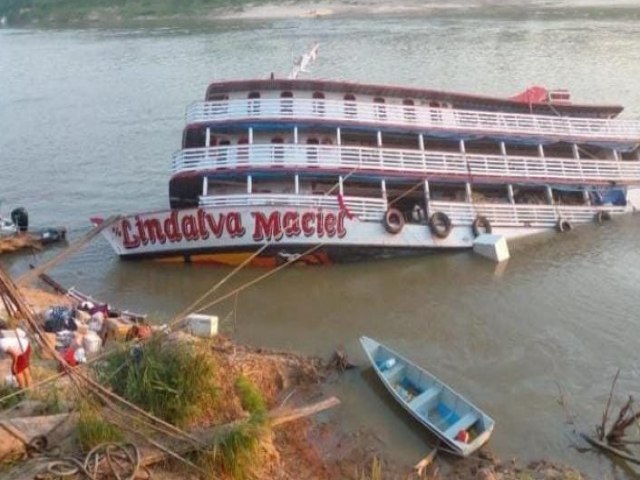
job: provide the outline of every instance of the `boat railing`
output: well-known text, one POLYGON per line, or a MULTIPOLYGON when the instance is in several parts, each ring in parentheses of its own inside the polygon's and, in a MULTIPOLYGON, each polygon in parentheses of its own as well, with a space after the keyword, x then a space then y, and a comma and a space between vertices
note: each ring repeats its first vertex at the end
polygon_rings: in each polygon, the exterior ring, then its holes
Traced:
MULTIPOLYGON (((626 206, 554 205, 539 204, 479 203, 452 202, 432 200, 429 203, 429 213, 442 212, 449 216, 454 226, 470 226, 478 216, 487 217, 493 227, 518 227, 545 228, 555 226, 559 220, 566 220, 574 224, 593 222, 598 211, 605 211, 611 214, 626 213, 626 206)), ((291 194, 236 194, 232 195, 209 195, 200 197, 200 206, 205 207, 230 208, 253 207, 278 207, 341 210, 361 221, 381 222, 388 205, 384 199, 350 196, 327 195, 291 194)))
POLYGON ((640 161, 627 161, 500 155, 488 155, 382 148, 339 146, 284 144, 255 144, 245 145, 186 149, 175 152, 172 161, 172 172, 177 173, 212 170, 257 169, 290 169, 294 168, 360 170, 443 176, 493 177, 502 181, 511 177, 515 181, 533 180, 604 183, 614 182, 623 183, 640 182, 640 161))
POLYGON ((245 99, 202 102, 194 102, 186 110, 186 123, 214 122, 251 119, 306 120, 325 120, 339 124, 364 123, 377 125, 408 126, 438 130, 449 130, 489 134, 554 137, 616 141, 640 141, 640 120, 630 120, 569 117, 546 115, 435 108, 424 106, 355 102, 347 102, 339 100, 288 98, 284 99, 245 99))
POLYGON ((453 225, 470 225, 479 216, 484 216, 488 218, 492 226, 509 227, 554 227, 561 218, 575 224, 593 222, 598 211, 606 211, 612 214, 618 214, 626 212, 626 207, 622 206, 557 205, 540 205, 485 203, 471 203, 430 201, 430 212, 442 211, 449 216, 453 225))
POLYGON ((209 195, 200 197, 200 206, 207 207, 289 207, 319 209, 324 208, 332 210, 344 210, 347 215, 352 215, 363 221, 380 221, 386 209, 387 202, 383 199, 359 197, 331 195, 277 194, 237 194, 233 195, 209 195))

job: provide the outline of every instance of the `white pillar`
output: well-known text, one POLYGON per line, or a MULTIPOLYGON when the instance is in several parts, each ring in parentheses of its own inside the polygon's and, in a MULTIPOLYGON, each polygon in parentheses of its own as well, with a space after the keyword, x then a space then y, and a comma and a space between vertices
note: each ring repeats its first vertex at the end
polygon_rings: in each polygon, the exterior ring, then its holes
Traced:
POLYGON ((378 147, 382 147, 382 135, 381 131, 378 131, 377 134, 377 143, 378 147))
POLYGON ((583 187, 583 191, 582 189, 583 195, 583 199, 586 205, 592 206, 591 205, 591 198, 587 189, 583 187))
POLYGON ((249 144, 253 144, 254 140, 253 135, 253 128, 251 127, 249 127, 248 132, 248 142, 249 144))
POLYGON ((206 129, 205 142, 205 147, 209 147, 210 145, 211 136, 210 127, 207 127, 206 129))
POLYGON ((550 186, 547 186, 546 189, 547 200, 550 205, 554 205, 553 196, 552 190, 550 186))
POLYGON ((425 149, 424 136, 423 134, 419 134, 418 139, 419 149, 422 151, 426 150, 425 149))
POLYGON ((336 144, 339 146, 341 146, 341 130, 339 126, 337 129, 336 127, 336 144))
POLYGON ((572 150, 574 158, 574 159, 578 160, 580 159, 580 155, 578 145, 574 143, 572 146, 572 150))
POLYGON ((207 196, 208 194, 208 178, 205 174, 205 176, 203 176, 202 193, 203 196, 207 196))
POLYGON ((430 191, 429 184, 428 180, 424 180, 424 186, 425 208, 425 214, 427 221, 430 217, 430 191))
POLYGON ((620 161, 620 156, 618 150, 614 149, 613 148, 613 152, 614 160, 619 161, 620 161))
POLYGON ((464 154, 466 153, 466 149, 464 140, 460 139, 462 140, 459 140, 459 147, 460 153, 464 154))
POLYGON ((294 188, 295 190, 295 194, 298 195, 299 193, 299 175, 297 174, 295 174, 294 179, 295 184, 294 188))
POLYGON ((544 149, 541 143, 540 145, 539 143, 538 147, 538 151, 539 157, 544 158, 545 154, 544 153, 544 149))
POLYGON ((510 203, 513 204, 515 204, 514 193, 512 184, 508 184, 507 187, 508 198, 510 203))
POLYGON ((298 132, 298 128, 296 125, 293 130, 293 137, 294 141, 293 142, 294 144, 298 144, 299 143, 298 132))
POLYGON ((344 193, 343 177, 341 176, 339 176, 339 194, 342 196, 344 193))
POLYGON ((465 191, 466 201, 467 203, 471 203, 472 201, 472 193, 471 184, 468 182, 466 182, 465 185, 465 191))
POLYGON ((249 175, 247 177, 247 193, 250 194, 252 193, 252 177, 253 176, 249 175))
POLYGON ((499 144, 501 156, 506 157, 507 153, 506 150, 506 146, 504 141, 501 141, 499 144))
POLYGON ((382 181, 381 179, 381 183, 382 197, 385 202, 387 202, 387 196, 386 185, 386 181, 383 179, 382 181))

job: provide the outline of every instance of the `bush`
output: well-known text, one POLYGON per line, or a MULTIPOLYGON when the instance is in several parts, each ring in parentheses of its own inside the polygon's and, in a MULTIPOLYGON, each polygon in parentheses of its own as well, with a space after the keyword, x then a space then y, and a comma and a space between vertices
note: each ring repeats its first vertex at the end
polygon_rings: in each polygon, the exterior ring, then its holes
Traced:
POLYGON ((133 350, 122 349, 111 356, 102 375, 117 394, 149 412, 179 427, 184 427, 208 412, 215 408, 217 389, 213 382, 215 367, 212 356, 196 351, 191 345, 174 345, 167 347, 161 343, 159 339, 153 339, 141 347, 137 347, 133 350))

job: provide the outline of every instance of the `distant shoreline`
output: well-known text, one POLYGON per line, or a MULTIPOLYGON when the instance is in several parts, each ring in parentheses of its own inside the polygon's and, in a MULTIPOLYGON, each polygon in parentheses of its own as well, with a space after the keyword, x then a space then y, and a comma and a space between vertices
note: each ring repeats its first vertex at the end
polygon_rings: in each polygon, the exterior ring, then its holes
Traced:
POLYGON ((229 0, 185 6, 175 3, 158 1, 158 7, 110 6, 105 0, 105 6, 96 7, 93 3, 84 5, 83 0, 69 1, 58 4, 42 3, 33 8, 0 7, 0 19, 6 18, 6 26, 19 27, 116 27, 139 26, 167 26, 191 24, 202 25, 231 20, 270 20, 294 18, 317 18, 334 16, 376 15, 414 13, 419 12, 425 14, 435 10, 461 8, 455 2, 447 3, 425 3, 418 0, 407 0, 397 4, 390 4, 383 0, 332 0, 317 2, 306 0, 275 3, 271 0, 257 1, 238 0, 232 4, 229 0))

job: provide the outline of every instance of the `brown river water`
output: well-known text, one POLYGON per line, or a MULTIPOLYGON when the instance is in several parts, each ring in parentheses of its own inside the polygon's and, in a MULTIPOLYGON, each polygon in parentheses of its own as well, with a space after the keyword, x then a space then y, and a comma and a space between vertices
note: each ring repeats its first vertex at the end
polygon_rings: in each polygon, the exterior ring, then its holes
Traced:
MULTIPOLYGON (((640 5, 636 2, 591 2, 484 2, 481 9, 451 8, 410 15, 221 22, 204 28, 35 30, 0 29, 0 198, 4 215, 17 206, 27 207, 33 225, 65 224, 74 238, 89 229, 88 217, 167 207, 170 154, 179 148, 185 105, 203 97, 207 83, 214 79, 287 74, 294 58, 315 41, 321 42, 320 59, 311 67, 313 76, 421 86, 508 96, 534 84, 569 88, 577 101, 625 104, 625 118, 640 117, 640 5)), ((490 445, 505 459, 517 456, 525 460, 546 457, 576 465, 594 478, 635 478, 633 473, 594 453, 580 453, 573 447, 572 426, 566 423, 568 409, 581 428, 590 429, 599 421, 613 376, 620 367, 619 395, 639 392, 640 285, 640 216, 631 215, 601 227, 587 225, 564 235, 549 235, 511 245, 512 259, 500 267, 466 252, 320 268, 290 268, 241 293, 234 325, 231 300, 207 310, 223 318, 223 328, 245 342, 327 356, 340 344, 360 367, 327 388, 339 394, 344 405, 332 414, 351 429, 373 428, 381 445, 409 464, 423 457, 433 440, 394 405, 367 369, 357 338, 366 334, 391 346, 427 368, 486 410, 498 422, 490 445), (560 406, 561 390, 568 407, 560 406)), ((229 272, 222 268, 119 261, 101 238, 51 272, 59 281, 131 309, 145 311, 163 323, 229 272)), ((11 256, 1 260, 15 274, 57 252, 53 250, 38 256, 11 256)), ((225 292, 265 272, 247 268, 221 290, 225 292)))

